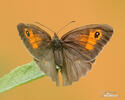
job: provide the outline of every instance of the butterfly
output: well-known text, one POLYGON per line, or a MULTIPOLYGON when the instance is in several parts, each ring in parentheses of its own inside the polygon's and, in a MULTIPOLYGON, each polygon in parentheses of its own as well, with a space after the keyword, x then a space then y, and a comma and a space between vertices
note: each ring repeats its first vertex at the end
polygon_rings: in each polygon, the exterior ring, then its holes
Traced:
POLYGON ((18 31, 21 38, 26 47, 32 55, 34 59, 34 60, 39 67, 42 72, 43 72, 48 76, 55 82, 56 82, 57 87, 59 84, 59 78, 58 74, 59 70, 56 67, 57 64, 59 66, 61 71, 60 70, 63 80, 63 85, 65 86, 70 85, 74 82, 79 80, 81 77, 86 75, 88 71, 90 71, 92 67, 92 65, 95 61, 97 56, 110 39, 113 33, 113 30, 111 26, 104 24, 93 24, 80 27, 74 29, 68 32, 61 37, 61 39, 60 40, 56 33, 54 33, 54 35, 51 39, 51 37, 47 32, 36 25, 32 24, 29 24, 19 23, 17 26, 18 31))

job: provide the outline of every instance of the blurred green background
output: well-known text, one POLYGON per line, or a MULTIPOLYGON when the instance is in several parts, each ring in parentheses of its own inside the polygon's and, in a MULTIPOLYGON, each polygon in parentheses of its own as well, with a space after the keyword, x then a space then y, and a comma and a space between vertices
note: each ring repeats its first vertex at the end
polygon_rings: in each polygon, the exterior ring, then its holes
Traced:
MULTIPOLYGON (((74 83, 72 86, 66 87, 56 87, 54 83, 47 77, 42 78, 21 86, 15 88, 11 90, 4 93, 0 94, 0 100, 58 100, 102 100, 106 99, 115 100, 113 99, 121 100, 125 99, 124 91, 125 85, 124 87, 125 82, 124 78, 125 74, 124 69, 125 71, 125 65, 124 61, 125 57, 125 31, 124 33, 125 25, 125 0, 1 0, 0 5, 0 77, 9 72, 18 66, 32 61, 32 58, 25 48, 22 42, 19 37, 17 32, 16 25, 21 22, 28 23, 33 23, 37 21, 47 26, 56 31, 70 21, 75 20, 77 22, 69 26, 62 31, 61 31, 59 35, 60 37, 65 33, 70 30, 79 26, 96 23, 97 24, 107 24, 111 25, 114 29, 114 34, 111 40, 97 58, 96 63, 94 64, 92 69, 85 78, 81 78, 79 82, 74 83), (101 93, 107 91, 114 91, 121 96, 117 98, 110 97, 112 98, 107 98, 101 97, 101 93)), ((53 35, 49 30, 48 32, 53 35)))

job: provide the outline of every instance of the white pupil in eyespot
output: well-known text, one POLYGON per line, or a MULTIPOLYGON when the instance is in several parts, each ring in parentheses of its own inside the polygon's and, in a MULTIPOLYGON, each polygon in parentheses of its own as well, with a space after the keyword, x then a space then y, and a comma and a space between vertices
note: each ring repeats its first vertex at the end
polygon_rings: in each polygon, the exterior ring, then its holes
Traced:
POLYGON ((99 38, 97 37, 101 34, 98 32, 95 33, 95 38, 99 38))
POLYGON ((29 32, 27 30, 26 32, 27 36, 30 36, 29 32))

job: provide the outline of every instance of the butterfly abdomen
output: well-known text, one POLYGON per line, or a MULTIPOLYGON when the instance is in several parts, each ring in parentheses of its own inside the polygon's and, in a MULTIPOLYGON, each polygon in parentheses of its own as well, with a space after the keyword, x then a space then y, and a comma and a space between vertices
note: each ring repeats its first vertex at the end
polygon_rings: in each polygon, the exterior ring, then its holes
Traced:
POLYGON ((57 35, 55 33, 53 39, 51 43, 53 49, 56 66, 57 64, 60 68, 61 67, 63 66, 63 62, 62 49, 62 44, 57 35))

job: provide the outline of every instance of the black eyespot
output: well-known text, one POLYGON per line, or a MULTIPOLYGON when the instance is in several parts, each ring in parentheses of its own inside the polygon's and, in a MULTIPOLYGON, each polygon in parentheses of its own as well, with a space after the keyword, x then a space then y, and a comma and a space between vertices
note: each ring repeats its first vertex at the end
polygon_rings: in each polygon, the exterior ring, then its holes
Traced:
POLYGON ((30 35, 28 31, 26 31, 27 36, 29 37, 30 35))
POLYGON ((99 38, 97 37, 101 34, 98 32, 95 33, 95 38, 99 38))

